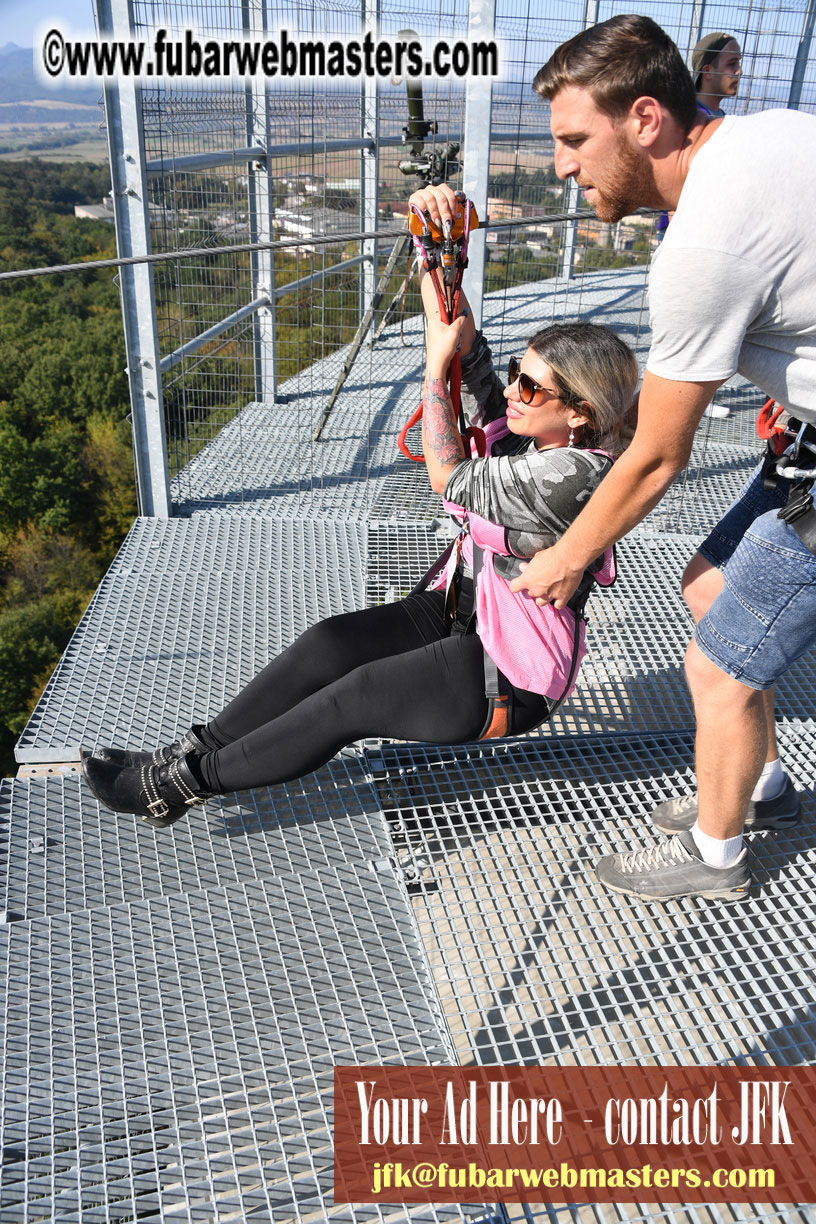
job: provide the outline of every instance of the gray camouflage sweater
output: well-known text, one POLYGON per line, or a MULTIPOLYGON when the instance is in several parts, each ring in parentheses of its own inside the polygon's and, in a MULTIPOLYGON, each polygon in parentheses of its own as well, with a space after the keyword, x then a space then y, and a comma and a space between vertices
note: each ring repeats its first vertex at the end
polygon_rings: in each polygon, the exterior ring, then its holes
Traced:
MULTIPOLYGON (((604 456, 576 448, 559 448, 537 452, 531 439, 511 435, 500 441, 491 458, 463 460, 451 471, 444 497, 505 528, 508 547, 519 557, 530 557, 538 550, 552 545, 566 530, 579 513, 611 466, 611 461, 604 456)), ((484 424, 504 415, 504 386, 494 369, 490 349, 480 331, 469 354, 462 359, 462 399, 466 416, 475 423, 484 424)))

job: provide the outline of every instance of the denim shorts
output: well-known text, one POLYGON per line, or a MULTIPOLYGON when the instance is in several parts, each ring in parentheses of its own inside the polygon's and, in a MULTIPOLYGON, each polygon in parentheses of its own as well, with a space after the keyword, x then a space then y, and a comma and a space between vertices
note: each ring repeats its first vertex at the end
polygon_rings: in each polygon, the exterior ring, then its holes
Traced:
POLYGON ((699 648, 718 668, 746 686, 758 690, 771 689, 784 672, 816 642, 816 557, 800 540, 794 529, 778 517, 778 507, 786 502, 789 484, 781 479, 776 490, 763 490, 759 475, 754 476, 699 550, 707 560, 723 569, 724 588, 697 626, 694 637, 699 648))
POLYGON ((780 478, 775 489, 763 488, 760 464, 710 534, 697 549, 702 556, 717 568, 722 569, 733 554, 748 528, 754 520, 768 511, 785 506, 791 482, 780 478))

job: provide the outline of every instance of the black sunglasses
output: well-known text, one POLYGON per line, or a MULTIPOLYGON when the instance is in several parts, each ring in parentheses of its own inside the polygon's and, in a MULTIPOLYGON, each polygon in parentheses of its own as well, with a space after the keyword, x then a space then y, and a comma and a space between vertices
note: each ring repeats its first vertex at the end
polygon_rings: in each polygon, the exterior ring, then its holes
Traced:
POLYGON ((562 398, 558 393, 537 383, 527 374, 520 369, 520 360, 515 357, 510 357, 508 365, 508 376, 511 385, 518 380, 519 386, 519 393, 521 401, 526 404, 531 404, 536 394, 543 392, 556 399, 562 398))

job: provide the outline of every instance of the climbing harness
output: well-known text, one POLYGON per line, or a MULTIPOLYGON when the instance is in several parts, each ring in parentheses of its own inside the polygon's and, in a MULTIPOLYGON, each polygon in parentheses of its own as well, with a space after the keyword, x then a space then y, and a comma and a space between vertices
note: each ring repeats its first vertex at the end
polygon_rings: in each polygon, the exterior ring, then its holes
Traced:
MULTIPOLYGON (((546 716, 538 725, 550 721, 572 691, 582 656, 582 627, 586 625, 585 610, 588 599, 595 585, 611 587, 616 579, 616 553, 613 545, 590 569, 586 570, 579 585, 566 606, 573 613, 573 631, 568 674, 562 691, 557 698, 548 698, 549 706, 546 716)), ((513 710, 513 686, 485 648, 483 658, 485 682, 485 694, 488 704, 487 717, 477 740, 506 737, 509 733, 513 710)), ((521 573, 520 564, 521 558, 493 553, 493 570, 508 582, 521 573)), ((485 579, 484 550, 473 540, 474 566, 474 585, 477 590, 479 581, 485 579)), ((477 600, 474 593, 474 609, 477 600)))
MULTIPOLYGON (((520 564, 528 559, 513 553, 505 528, 451 503, 444 504, 460 523, 461 530, 414 588, 414 593, 431 588, 446 591, 445 608, 453 633, 478 632, 482 643, 487 717, 477 739, 499 738, 510 734, 514 686, 543 694, 549 703, 543 722, 550 720, 571 692, 584 651, 585 604, 595 585, 612 586, 616 577, 615 548, 609 549, 585 572, 566 609, 556 609, 550 605, 539 608, 533 599, 511 593, 508 583, 521 573, 520 564), (458 584, 463 560, 473 565, 472 601, 460 605, 458 584), (509 679, 504 669, 518 673, 519 658, 525 660, 527 683, 509 679), (547 695, 555 685, 556 696, 547 695)), ((486 430, 489 451, 507 429, 504 419, 490 422, 486 430)))
MULTIPOLYGON (((434 287, 442 320, 449 324, 457 317, 464 271, 467 266, 470 233, 478 227, 478 218, 471 200, 461 199, 462 213, 453 223, 447 221, 440 227, 414 205, 410 205, 409 228, 416 252, 434 287)), ((466 424, 461 403, 461 362, 458 352, 452 360, 448 373, 451 401, 458 418, 460 432, 466 444, 472 439, 481 458, 487 453, 483 430, 466 424)), ((407 432, 422 419, 423 401, 419 405, 398 435, 398 447, 405 456, 415 462, 425 462, 423 455, 412 453, 407 444, 407 432)))
POLYGON ((767 441, 767 449, 762 468, 763 487, 774 489, 780 476, 791 482, 787 503, 778 513, 778 517, 789 523, 807 548, 816 555, 816 513, 812 491, 816 475, 816 425, 790 417, 784 424, 777 423, 785 409, 770 399, 760 411, 757 423, 757 435, 767 441))

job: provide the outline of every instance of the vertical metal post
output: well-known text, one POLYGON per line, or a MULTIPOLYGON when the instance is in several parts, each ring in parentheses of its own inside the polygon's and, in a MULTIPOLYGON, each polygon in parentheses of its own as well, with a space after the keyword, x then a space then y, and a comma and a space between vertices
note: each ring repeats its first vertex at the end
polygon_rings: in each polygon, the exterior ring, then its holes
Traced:
POLYGON ((804 22, 797 52, 787 106, 791 109, 798 109, 800 105, 802 89, 806 70, 810 55, 811 46, 816 20, 816 0, 809 0, 806 8, 804 22))
MULTIPOLYGON (((486 218, 489 183, 490 143, 492 105, 492 79, 471 77, 467 80, 464 130, 463 191, 472 200, 481 219, 486 218)), ((470 239, 467 292, 477 328, 482 326, 485 269, 486 261, 486 232, 479 228, 470 239)), ((495 36, 495 0, 469 0, 468 40, 492 40, 495 36)))
MULTIPOLYGON (((167 448, 159 362, 160 358, 152 268, 147 264, 123 266, 119 273, 133 427, 136 474, 140 514, 166 519, 171 513, 167 448)), ((118 255, 123 258, 151 253, 150 220, 140 85, 131 77, 123 75, 104 80, 104 97, 115 217, 118 255)), ((100 36, 126 41, 134 37, 132 0, 96 0, 100 36)))
POLYGON ((694 2, 689 30, 689 35, 686 58, 690 71, 691 69, 691 57, 693 49, 703 35, 703 31, 705 19, 706 0, 694 0, 694 2))
MULTIPOLYGON (((577 221, 565 222, 562 238, 562 247, 560 269, 560 275, 566 279, 572 279, 574 272, 574 261, 577 242, 577 221)), ((599 0, 585 0, 583 22, 583 29, 587 29, 596 24, 598 20, 599 0)), ((576 211, 579 203, 580 190, 573 178, 568 183, 565 211, 576 211)))
MULTIPOLYGON (((276 317, 273 250, 252 251, 250 261, 252 280, 251 299, 268 296, 270 304, 259 309, 253 316, 253 345, 255 396, 258 401, 273 402, 277 394, 276 317)), ((272 242, 273 192, 269 157, 248 163, 248 201, 249 235, 251 242, 272 242)), ((261 75, 249 78, 245 90, 247 147, 261 147, 267 151, 271 145, 271 125, 267 84, 261 75)), ((246 39, 263 41, 267 35, 266 0, 242 0, 241 13, 243 32, 246 39)))
MULTIPOLYGON (((562 234, 562 241, 561 260, 559 272, 564 279, 571 279, 574 273, 574 260, 577 241, 577 220, 565 222, 562 234)), ((568 181, 565 205, 565 211, 573 212, 577 210, 580 197, 580 189, 574 179, 568 181)))
MULTIPOLYGON (((361 137, 372 142, 370 146, 362 150, 360 160, 360 183, 361 187, 360 212, 361 228, 366 232, 376 231, 378 218, 378 86, 376 77, 364 76, 361 88, 361 137)), ((362 242, 361 253, 367 257, 361 268, 360 297, 360 318, 364 317, 372 302, 377 284, 377 243, 375 239, 367 239, 362 242)), ((370 31, 376 39, 378 32, 380 13, 380 0, 361 0, 361 24, 363 34, 370 31)))

